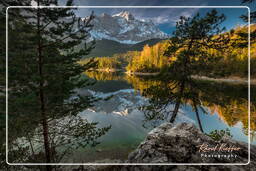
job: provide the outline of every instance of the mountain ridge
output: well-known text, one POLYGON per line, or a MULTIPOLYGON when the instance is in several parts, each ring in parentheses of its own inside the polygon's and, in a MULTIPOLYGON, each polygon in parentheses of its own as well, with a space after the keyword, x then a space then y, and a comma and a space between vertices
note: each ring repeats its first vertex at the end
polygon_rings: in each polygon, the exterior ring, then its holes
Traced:
POLYGON ((165 39, 169 37, 169 35, 163 32, 150 20, 141 20, 134 17, 133 14, 127 11, 122 11, 122 12, 115 14, 111 15, 106 13, 102 13, 101 15, 95 15, 95 17, 92 21, 93 28, 90 32, 91 38, 97 40, 101 40, 106 39, 115 41, 124 44, 136 44, 147 40, 154 39, 165 39))
POLYGON ((100 57, 111 56, 118 53, 125 53, 129 51, 141 51, 145 45, 147 45, 151 46, 161 41, 166 40, 164 39, 151 39, 140 42, 136 44, 123 44, 113 40, 103 39, 101 40, 96 40, 95 48, 93 49, 89 55, 85 56, 85 58, 94 57, 100 57))

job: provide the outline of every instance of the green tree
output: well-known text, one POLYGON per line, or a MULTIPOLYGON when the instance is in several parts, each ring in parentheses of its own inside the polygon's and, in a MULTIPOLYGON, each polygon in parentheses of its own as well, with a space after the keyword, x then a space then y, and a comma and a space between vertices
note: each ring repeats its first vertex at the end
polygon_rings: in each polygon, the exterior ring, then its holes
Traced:
MULTIPOLYGON (((251 11, 251 13, 249 15, 250 15, 250 19, 251 23, 256 23, 256 11, 251 11)), ((251 4, 249 3, 254 4, 256 3, 255 0, 242 0, 242 4, 251 4)), ((240 17, 246 22, 248 22, 248 15, 243 15, 240 17)))
MULTIPOLYGON (((215 57, 208 53, 209 49, 222 50, 229 41, 229 35, 222 33, 226 28, 221 28, 221 24, 225 19, 225 15, 218 15, 217 10, 213 10, 207 13, 204 17, 201 17, 198 12, 193 18, 189 18, 182 16, 180 18, 176 25, 176 29, 173 34, 174 35, 169 42, 169 46, 164 54, 170 58, 175 58, 175 60, 170 66, 170 74, 174 76, 178 81, 177 85, 179 89, 176 94, 175 103, 174 109, 172 113, 172 117, 170 118, 170 122, 174 122, 179 110, 183 98, 188 98, 186 96, 192 94, 184 94, 185 90, 185 86, 187 83, 196 85, 193 81, 191 77, 193 74, 197 74, 202 68, 197 64, 203 63, 207 64, 208 61, 215 57)), ((192 104, 196 112, 198 111, 197 107, 200 101, 193 98, 196 103, 192 104)), ((193 96, 196 98, 196 94, 193 96)))
MULTIPOLYGON (((6 153, 6 146, 5 141, 6 133, 5 135, 6 127, 6 111, 5 104, 6 106, 5 100, 6 96, 5 95, 5 90, 6 76, 5 78, 6 72, 6 45, 6 28, 5 30, 6 24, 5 26, 6 18, 5 7, 10 6, 20 5, 19 2, 12 0, 2 0, 0 4, 1 5, 0 14, 0 24, 1 22, 0 29, 0 126, 0 138, 1 136, 0 145, 0 170, 4 170, 10 168, 6 163, 5 157, 6 153)), ((13 16, 15 14, 11 12, 13 16)), ((15 169, 14 165, 12 168, 15 169)), ((24 0, 25 3, 26 0, 24 0)))
MULTIPOLYGON (((9 35, 9 93, 9 108, 8 112, 9 134, 8 138, 9 144, 9 158, 10 162, 36 162, 57 163, 63 160, 66 155, 72 152, 72 148, 85 146, 89 144, 94 145, 98 143, 97 138, 105 134, 110 127, 97 128, 97 123, 91 123, 77 114, 83 110, 93 105, 96 99, 90 96, 80 96, 77 90, 91 84, 81 74, 94 64, 90 62, 84 65, 78 63, 82 56, 89 54, 92 48, 87 46, 88 33, 92 28, 91 22, 93 18, 93 14, 88 17, 83 21, 75 15, 74 9, 68 8, 28 8, 22 9, 10 8, 9 11, 20 16, 10 15, 11 21, 9 25, 10 30, 9 35)), ((37 5, 43 6, 54 5, 58 6, 58 1, 54 0, 37 0, 37 5)), ((66 6, 72 6, 74 1, 68 0, 66 6)), ((52 166, 46 166, 47 170, 51 170, 52 166)))

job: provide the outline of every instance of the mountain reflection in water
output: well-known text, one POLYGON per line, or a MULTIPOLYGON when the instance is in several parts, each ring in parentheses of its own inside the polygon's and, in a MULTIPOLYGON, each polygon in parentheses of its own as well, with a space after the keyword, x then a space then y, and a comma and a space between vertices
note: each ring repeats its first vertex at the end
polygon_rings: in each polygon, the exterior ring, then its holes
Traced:
MULTIPOLYGON (((237 85, 218 83, 206 81, 195 81, 197 84, 185 84, 182 95, 180 92, 179 82, 172 80, 168 81, 150 77, 143 77, 129 76, 123 73, 114 72, 110 73, 104 72, 85 72, 86 77, 97 80, 97 83, 85 90, 80 90, 79 94, 90 94, 102 99, 96 102, 94 106, 82 112, 81 115, 85 117, 90 121, 97 121, 102 126, 112 125, 111 130, 104 136, 100 138, 101 143, 94 150, 90 149, 84 149, 90 152, 91 159, 87 159, 90 161, 97 158, 97 160, 112 159, 125 159, 130 152, 144 139, 147 134, 153 127, 157 126, 163 122, 169 121, 173 117, 172 113, 179 100, 181 105, 178 108, 178 113, 173 122, 191 122, 197 125, 203 132, 208 133, 213 130, 217 130, 229 128, 234 139, 241 141, 248 142, 248 87, 245 85, 237 85)), ((255 138, 256 122, 256 107, 254 91, 256 87, 251 87, 251 143, 256 144, 255 138)), ((85 155, 85 150, 80 150, 78 157, 85 155)))

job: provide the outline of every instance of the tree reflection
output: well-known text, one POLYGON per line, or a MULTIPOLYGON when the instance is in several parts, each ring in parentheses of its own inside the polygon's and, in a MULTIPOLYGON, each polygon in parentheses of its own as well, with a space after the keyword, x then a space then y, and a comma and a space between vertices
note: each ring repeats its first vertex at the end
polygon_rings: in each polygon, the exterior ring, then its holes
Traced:
POLYGON ((176 80, 165 79, 158 82, 161 82, 160 86, 152 86, 143 91, 143 95, 149 96, 149 105, 144 106, 143 109, 145 112, 145 116, 146 120, 150 121, 155 120, 166 120, 173 123, 177 117, 179 110, 183 105, 190 104, 194 111, 195 112, 199 127, 202 132, 204 132, 203 130, 202 123, 200 119, 199 112, 200 108, 204 112, 201 102, 199 98, 199 90, 195 87, 197 87, 194 81, 182 80, 176 79, 176 80))
MULTIPOLYGON (((163 121, 174 122, 181 111, 180 109, 184 106, 191 106, 196 117, 200 130, 204 133, 203 127, 208 123, 205 123, 201 120, 200 115, 205 114, 217 114, 219 118, 229 126, 234 126, 239 123, 242 123, 243 127, 243 131, 245 135, 248 135, 248 87, 245 85, 240 85, 202 81, 198 81, 191 79, 182 79, 177 76, 170 77, 172 76, 161 75, 156 77, 148 76, 139 77, 122 74, 107 73, 103 74, 103 72, 91 72, 90 77, 99 80, 124 80, 131 84, 136 91, 140 92, 140 94, 148 99, 149 103, 144 105, 140 108, 144 111, 145 119, 145 125, 150 124, 156 126, 163 121)), ((251 130, 251 140, 255 139, 256 123, 256 100, 254 91, 251 91, 251 124, 250 122, 251 130)), ((251 90, 255 90, 256 86, 251 86, 251 90)))
MULTIPOLYGON (((161 120, 168 121, 172 123, 176 120, 178 113, 182 113, 180 112, 181 107, 187 105, 191 106, 195 114, 200 130, 204 132, 203 128, 203 124, 200 118, 200 112, 207 114, 218 114, 219 118, 225 122, 229 126, 234 126, 240 122, 242 123, 243 127, 243 132, 248 135, 248 88, 246 85, 236 85, 217 83, 206 81, 186 80, 188 81, 172 80, 169 78, 163 80, 157 79, 160 83, 157 85, 153 85, 144 89, 141 94, 149 98, 149 105, 146 105, 142 108, 145 112, 145 118, 147 122, 157 123, 161 120)), ((252 140, 255 133, 255 121, 256 115, 255 96, 256 95, 252 94, 251 100, 251 130, 252 140)), ((256 87, 252 87, 253 89, 256 87)))
POLYGON ((122 80, 122 78, 123 78, 121 73, 117 72, 107 72, 91 71, 87 71, 85 72, 84 73, 84 74, 91 78, 95 79, 96 80, 104 81, 111 80, 122 80))

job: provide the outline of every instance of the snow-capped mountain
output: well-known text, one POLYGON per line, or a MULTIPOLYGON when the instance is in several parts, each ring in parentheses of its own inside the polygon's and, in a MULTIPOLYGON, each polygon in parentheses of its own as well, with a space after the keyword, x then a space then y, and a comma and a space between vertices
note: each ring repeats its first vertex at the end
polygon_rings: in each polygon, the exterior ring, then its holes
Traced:
POLYGON ((147 40, 157 38, 163 39, 168 37, 168 35, 160 30, 152 21, 147 21, 136 19, 131 13, 126 11, 119 12, 121 13, 111 15, 104 13, 98 16, 95 16, 94 21, 93 19, 92 23, 94 26, 91 32, 90 33, 92 37, 93 38, 97 40, 107 39, 109 40, 113 40, 122 43, 129 44, 133 44, 147 40))

